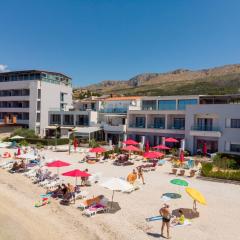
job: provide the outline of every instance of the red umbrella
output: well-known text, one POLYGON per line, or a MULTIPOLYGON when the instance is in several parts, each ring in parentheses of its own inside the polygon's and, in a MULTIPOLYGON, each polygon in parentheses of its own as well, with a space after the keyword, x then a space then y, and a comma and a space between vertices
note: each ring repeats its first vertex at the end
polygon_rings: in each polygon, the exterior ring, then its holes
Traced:
POLYGON ((124 144, 129 145, 138 145, 139 143, 131 139, 127 139, 126 141, 123 141, 124 144))
POLYGON ((181 150, 180 155, 180 159, 181 165, 184 161, 184 152, 185 151, 181 150))
POLYGON ((159 145, 152 148, 157 149, 164 150, 168 150, 172 149, 164 145, 159 145))
POLYGON ((202 151, 204 156, 208 155, 207 154, 207 146, 206 142, 204 142, 202 151))
POLYGON ((127 151, 134 151, 132 152, 137 151, 142 151, 140 149, 132 145, 128 145, 130 146, 127 146, 123 148, 122 149, 122 150, 127 151))
POLYGON ((165 142, 175 143, 179 142, 177 139, 173 138, 167 138, 166 137, 165 142))
POLYGON ((80 171, 79 169, 76 169, 68 172, 66 172, 61 175, 65 176, 74 177, 76 178, 75 185, 77 185, 77 177, 88 177, 92 175, 84 171, 80 171))
POLYGON ((90 152, 97 153, 101 153, 106 152, 106 149, 101 147, 98 147, 90 149, 89 153, 90 152))
POLYGON ((163 156, 164 156, 164 154, 159 152, 145 152, 143 155, 144 157, 150 159, 159 158, 163 156))
POLYGON ((17 156, 21 155, 21 151, 19 147, 17 150, 17 156))
POLYGON ((145 148, 145 152, 149 152, 150 148, 149 141, 148 139, 146 142, 145 148))
POLYGON ((60 160, 57 160, 50 163, 47 163, 46 166, 49 167, 56 167, 57 168, 57 172, 59 176, 59 168, 61 167, 68 166, 72 165, 66 162, 64 162, 60 160))

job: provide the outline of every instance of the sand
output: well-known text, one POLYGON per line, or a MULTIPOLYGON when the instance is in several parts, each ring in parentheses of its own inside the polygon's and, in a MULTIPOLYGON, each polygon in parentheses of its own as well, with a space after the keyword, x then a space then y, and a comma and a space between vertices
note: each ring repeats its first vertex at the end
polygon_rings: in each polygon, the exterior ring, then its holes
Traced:
MULTIPOLYGON (((0 174, 0 240, 16 240, 28 239, 35 240, 48 238, 55 240, 81 239, 124 240, 163 239, 160 235, 161 221, 146 223, 145 218, 158 215, 158 210, 162 205, 161 194, 168 192, 182 193, 182 198, 177 200, 171 200, 168 202, 172 210, 180 208, 192 208, 192 199, 187 195, 183 189, 169 183, 173 176, 169 174, 171 167, 168 163, 164 166, 158 167, 155 172, 145 173, 146 185, 141 185, 141 189, 130 194, 122 193, 116 193, 114 201, 118 203, 121 209, 115 213, 99 214, 90 218, 82 216, 82 212, 76 208, 80 199, 73 205, 67 207, 59 204, 55 199, 49 205, 39 208, 34 208, 34 202, 39 198, 39 194, 45 191, 41 187, 34 185, 25 177, 20 174, 11 174, 1 169, 0 174)), ((191 220, 193 225, 189 226, 171 228, 171 233, 172 239, 219 240, 234 240, 239 239, 239 234, 238 227, 240 223, 240 186, 227 183, 221 183, 201 180, 196 178, 182 178, 189 182, 190 186, 195 188, 202 192, 207 199, 208 205, 204 206, 198 205, 200 216, 191 220)), ((45 151, 44 155, 48 158, 65 160, 73 165, 63 168, 59 171, 62 173, 75 168, 79 168, 83 170, 88 167, 90 173, 94 173, 101 172, 104 177, 126 177, 129 172, 133 169, 133 166, 123 167, 114 166, 110 163, 98 163, 93 165, 78 163, 82 156, 78 153, 72 153, 69 157, 68 153, 56 153, 49 151, 45 151)), ((110 199, 112 192, 96 184, 92 186, 83 188, 85 190, 89 192, 89 196, 95 196, 99 194, 103 194, 110 199)), ((66 182, 70 182, 74 183, 74 179, 69 177, 61 177, 66 182)), ((0 149, 0 153, 4 153, 5 149, 0 149)), ((141 163, 136 163, 135 166, 139 165, 141 163)))

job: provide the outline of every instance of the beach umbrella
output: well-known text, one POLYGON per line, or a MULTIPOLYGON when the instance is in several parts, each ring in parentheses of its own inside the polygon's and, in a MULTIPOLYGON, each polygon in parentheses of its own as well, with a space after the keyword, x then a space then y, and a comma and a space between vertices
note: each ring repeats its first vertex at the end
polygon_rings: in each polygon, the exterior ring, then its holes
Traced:
POLYGON ((17 135, 14 136, 9 139, 13 140, 17 140, 24 139, 24 137, 17 135))
POLYGON ((167 138, 166 137, 165 142, 173 143, 177 143, 180 142, 176 139, 174 138, 169 137, 171 138, 167 138))
POLYGON ((175 193, 164 193, 163 195, 162 193, 162 198, 165 199, 166 198, 173 199, 177 199, 181 198, 181 194, 175 193))
POLYGON ((79 169, 76 169, 68 172, 66 172, 61 175, 65 176, 74 177, 76 178, 75 181, 75 185, 77 185, 77 178, 79 177, 88 177, 92 175, 84 171, 80 171, 79 169))
POLYGON ((186 187, 185 191, 187 192, 190 197, 194 200, 194 205, 193 203, 194 207, 193 207, 196 211, 196 202, 200 203, 201 204, 205 205, 207 204, 206 201, 205 197, 198 191, 196 189, 192 188, 186 187))
POLYGON ((188 182, 184 180, 180 179, 174 179, 170 181, 170 183, 181 186, 188 186, 188 182))
POLYGON ((123 141, 123 144, 130 145, 138 145, 139 143, 131 139, 127 139, 126 141, 123 141))
POLYGON ((59 176, 59 168, 62 167, 68 166, 72 165, 68 163, 60 160, 57 160, 46 164, 47 167, 53 167, 57 168, 57 173, 59 176))
POLYGON ((146 142, 145 148, 145 152, 149 152, 150 148, 149 141, 148 139, 146 142))
POLYGON ((143 155, 143 157, 150 159, 159 158, 163 156, 164 156, 164 154, 160 152, 145 152, 143 155))
POLYGON ((204 156, 208 155, 207 154, 207 146, 206 142, 204 142, 202 151, 204 156))
POLYGON ((90 152, 95 153, 101 153, 106 152, 106 149, 101 147, 98 147, 90 149, 89 153, 90 152))
POLYGON ((164 150, 168 150, 172 149, 164 145, 158 145, 152 148, 157 149, 164 150))
POLYGON ((108 189, 112 191, 112 200, 111 207, 112 209, 112 205, 115 191, 130 191, 128 190, 132 189, 132 185, 126 181, 119 178, 111 178, 106 181, 100 184, 100 186, 101 186, 108 189))
POLYGON ((30 153, 25 153, 27 154, 21 154, 17 156, 18 158, 31 160, 36 159, 36 156, 35 155, 30 153))
POLYGON ((131 151, 135 152, 133 151, 142 151, 140 149, 132 145, 129 145, 123 148, 122 149, 122 150, 131 152, 131 151))
POLYGON ((184 152, 185 151, 181 150, 180 155, 180 159, 181 165, 184 161, 184 152))

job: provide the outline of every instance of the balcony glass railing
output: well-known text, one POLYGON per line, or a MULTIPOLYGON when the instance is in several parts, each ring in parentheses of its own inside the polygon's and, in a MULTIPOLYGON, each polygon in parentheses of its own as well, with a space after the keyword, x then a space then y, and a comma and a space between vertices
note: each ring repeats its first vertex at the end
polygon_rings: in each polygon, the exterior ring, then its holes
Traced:
POLYGON ((126 108, 112 108, 106 109, 108 108, 104 109, 101 109, 100 112, 103 113, 127 113, 128 109, 126 108))
POLYGON ((215 126, 201 126, 195 125, 191 127, 191 130, 200 131, 220 131, 220 128, 215 126))
POLYGON ((145 124, 139 125, 141 124, 129 124, 129 127, 132 128, 145 128, 145 124))
POLYGON ((163 125, 150 124, 149 126, 148 124, 148 128, 155 129, 165 129, 165 126, 163 125))

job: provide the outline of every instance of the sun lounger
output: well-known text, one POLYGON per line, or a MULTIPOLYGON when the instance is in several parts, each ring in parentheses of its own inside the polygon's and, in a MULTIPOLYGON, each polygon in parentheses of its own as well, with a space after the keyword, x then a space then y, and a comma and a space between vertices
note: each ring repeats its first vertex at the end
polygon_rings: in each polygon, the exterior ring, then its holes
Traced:
POLYGON ((102 197, 103 199, 103 195, 99 195, 99 196, 89 199, 88 199, 83 202, 79 204, 78 208, 81 210, 82 210, 86 209, 95 204, 98 204, 100 201, 102 197))
POLYGON ((196 170, 192 170, 194 169, 190 170, 189 175, 189 177, 194 177, 196 172, 196 170))
POLYGON ((101 204, 98 204, 94 205, 90 207, 89 208, 84 210, 82 214, 89 217, 96 215, 97 213, 101 213, 106 212, 110 209, 108 207, 101 204))
POLYGON ((177 173, 177 169, 176 168, 172 168, 172 172, 169 174, 173 174, 176 175, 177 173))

